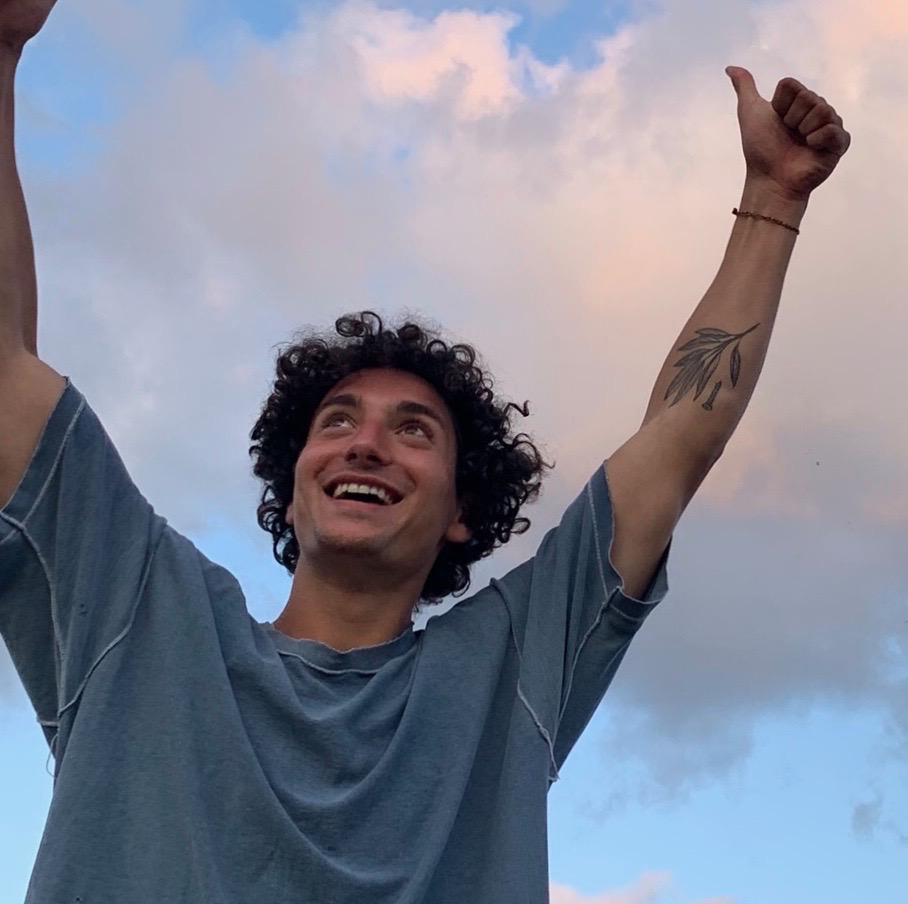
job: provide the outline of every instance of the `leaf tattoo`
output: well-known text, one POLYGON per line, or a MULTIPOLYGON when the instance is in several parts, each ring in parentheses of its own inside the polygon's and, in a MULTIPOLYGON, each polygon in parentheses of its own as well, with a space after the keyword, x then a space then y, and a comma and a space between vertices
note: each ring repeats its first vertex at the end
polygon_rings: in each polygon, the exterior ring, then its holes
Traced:
POLYGON ((722 386, 722 381, 717 381, 711 394, 706 402, 701 407, 708 411, 713 410, 713 404, 722 386))
MULTIPOLYGON (((694 401, 698 400, 715 374, 723 354, 729 346, 734 345, 730 358, 730 376, 732 387, 736 386, 740 376, 741 364, 740 343, 744 336, 758 328, 759 323, 741 333, 733 334, 717 328, 701 328, 696 331, 697 337, 676 350, 685 353, 673 366, 680 369, 670 384, 665 394, 664 401, 674 394, 670 407, 678 403, 690 390, 694 389, 694 401)), ((709 407, 702 406, 710 411, 721 384, 719 380, 709 400, 709 407)))

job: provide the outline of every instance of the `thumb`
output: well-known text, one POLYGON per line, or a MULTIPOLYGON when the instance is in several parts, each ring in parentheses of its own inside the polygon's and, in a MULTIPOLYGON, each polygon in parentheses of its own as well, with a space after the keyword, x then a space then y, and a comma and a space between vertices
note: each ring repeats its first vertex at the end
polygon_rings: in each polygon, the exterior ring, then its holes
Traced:
POLYGON ((744 100, 751 99, 759 96, 752 74, 748 70, 741 67, 728 66, 725 71, 731 80, 739 100, 744 100))

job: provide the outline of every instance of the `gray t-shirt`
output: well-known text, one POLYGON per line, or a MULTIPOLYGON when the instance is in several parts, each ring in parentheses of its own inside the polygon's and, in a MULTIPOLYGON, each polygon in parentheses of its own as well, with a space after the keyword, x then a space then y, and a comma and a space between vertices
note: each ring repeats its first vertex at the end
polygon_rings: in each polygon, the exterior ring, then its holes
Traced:
POLYGON ((667 590, 664 558, 645 602, 627 599, 608 557, 613 520, 604 469, 600 468, 532 559, 443 614, 383 645, 341 653, 317 642, 291 639, 250 617, 239 582, 158 516, 133 484, 102 425, 69 380, 26 474, 0 518, 0 629, 55 757, 54 795, 26 901, 36 904, 178 904, 543 904, 548 900, 546 798, 552 780, 600 701, 637 628, 667 590))

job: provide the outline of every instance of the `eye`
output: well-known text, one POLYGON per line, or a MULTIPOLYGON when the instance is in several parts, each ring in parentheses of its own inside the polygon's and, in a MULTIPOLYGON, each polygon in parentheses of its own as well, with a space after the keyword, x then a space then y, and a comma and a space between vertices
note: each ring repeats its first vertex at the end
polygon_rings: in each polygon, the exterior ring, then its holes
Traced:
POLYGON ((428 425, 420 421, 408 421, 402 425, 401 432, 409 436, 414 436, 428 439, 432 439, 432 432, 428 425))
POLYGON ((352 420, 349 414, 339 411, 327 414, 323 417, 320 425, 322 429, 337 427, 343 427, 352 425, 352 420))

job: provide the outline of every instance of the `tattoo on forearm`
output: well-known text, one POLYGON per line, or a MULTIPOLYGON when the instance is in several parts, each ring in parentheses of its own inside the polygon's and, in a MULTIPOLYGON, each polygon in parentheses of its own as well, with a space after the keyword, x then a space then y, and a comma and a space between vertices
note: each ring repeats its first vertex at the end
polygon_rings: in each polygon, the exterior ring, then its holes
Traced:
MULTIPOLYGON (((666 401, 674 394, 670 407, 678 403, 690 390, 694 390, 694 401, 698 400, 716 372, 723 354, 728 347, 733 345, 730 360, 730 377, 732 387, 736 386, 740 375, 741 364, 740 343, 742 338, 759 327, 759 323, 740 333, 734 335, 718 328, 703 328, 696 331, 697 337, 676 350, 685 353, 673 366, 680 369, 670 384, 664 397, 666 401)), ((711 410, 722 385, 722 381, 717 381, 708 400, 701 406, 706 410, 711 410)))
POLYGON ((713 404, 722 386, 722 381, 715 382, 715 384, 711 394, 706 402, 702 406, 704 410, 711 411, 713 408, 713 404))

